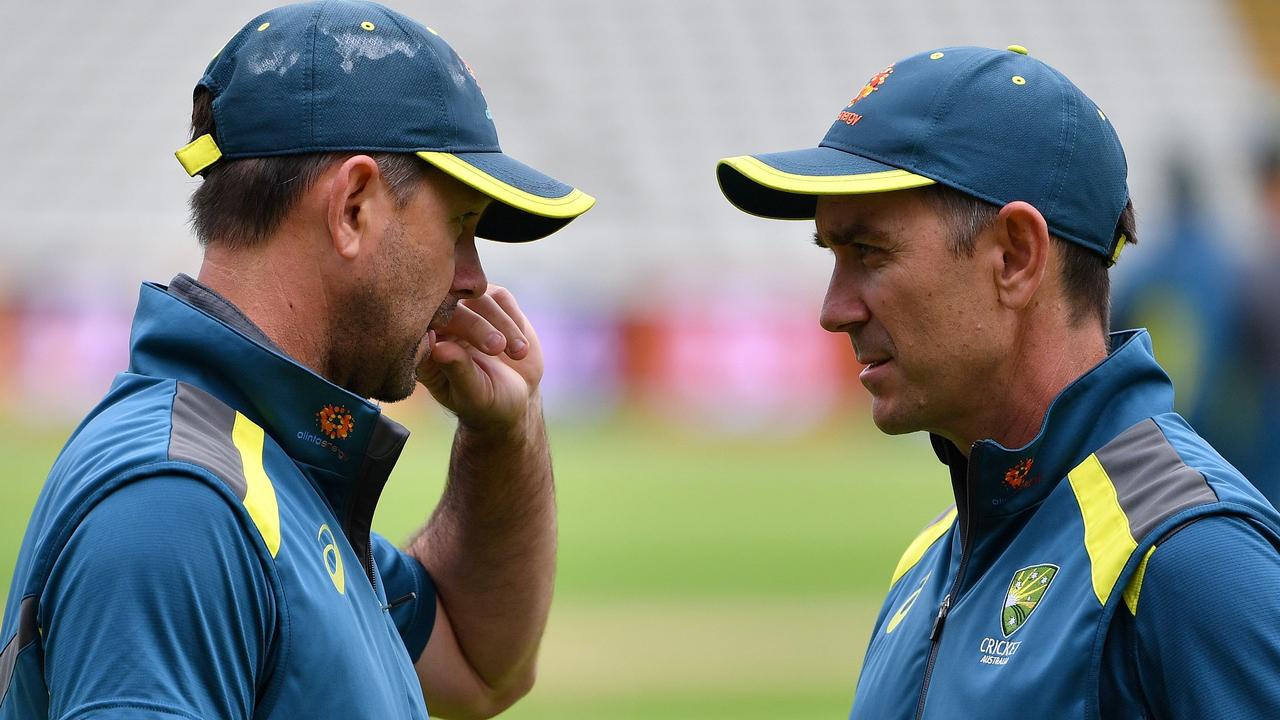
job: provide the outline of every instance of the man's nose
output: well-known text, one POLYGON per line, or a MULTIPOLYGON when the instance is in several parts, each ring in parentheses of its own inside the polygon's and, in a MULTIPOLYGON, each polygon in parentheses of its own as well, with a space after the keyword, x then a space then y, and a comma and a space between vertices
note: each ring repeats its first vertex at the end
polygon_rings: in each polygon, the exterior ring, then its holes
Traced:
POLYGON ((835 333, 846 333, 867 322, 871 314, 854 279, 847 274, 838 272, 833 273, 821 310, 820 323, 825 330, 835 333))
POLYGON ((460 241, 455 252, 455 263, 453 280, 450 293, 461 299, 469 299, 478 297, 484 294, 488 287, 487 279, 478 254, 474 235, 464 241, 460 241))

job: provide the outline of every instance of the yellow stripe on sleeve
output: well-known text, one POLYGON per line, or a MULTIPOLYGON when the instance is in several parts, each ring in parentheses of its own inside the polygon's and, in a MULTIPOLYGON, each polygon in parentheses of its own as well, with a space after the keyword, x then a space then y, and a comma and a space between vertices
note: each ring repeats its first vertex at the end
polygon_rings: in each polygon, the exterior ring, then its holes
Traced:
POLYGON ((276 557, 281 543, 279 511, 275 492, 272 484, 265 471, 262 458, 264 442, 264 431, 243 415, 237 411, 232 432, 232 440, 241 457, 247 488, 243 503, 258 529, 272 557, 276 557))
POLYGON ((957 509, 953 507, 943 515, 943 516, 920 533, 910 544, 899 561, 894 571, 890 585, 894 584, 913 567, 917 564, 924 554, 953 524, 957 515, 957 509))
POLYGON ((1068 478, 1082 513, 1086 551, 1090 557, 1093 589, 1100 604, 1105 604, 1124 566, 1137 547, 1126 515, 1120 506, 1115 487, 1095 454, 1091 454, 1078 466, 1068 473, 1068 478))
POLYGON ((1133 576, 1130 580, 1123 593, 1124 600, 1132 615, 1136 617, 1140 592, 1148 562, 1157 548, 1154 544, 1145 554, 1133 576))

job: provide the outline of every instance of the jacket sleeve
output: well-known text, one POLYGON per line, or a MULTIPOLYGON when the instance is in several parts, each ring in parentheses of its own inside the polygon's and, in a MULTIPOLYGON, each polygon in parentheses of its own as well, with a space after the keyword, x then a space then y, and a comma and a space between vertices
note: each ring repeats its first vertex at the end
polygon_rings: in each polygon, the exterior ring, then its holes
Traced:
POLYGON ((1280 710, 1280 684, 1275 681, 1280 665, 1280 576, 1280 551, 1255 526, 1240 517, 1215 516, 1196 521, 1167 538, 1150 557, 1141 586, 1134 623, 1136 668, 1145 697, 1156 718, 1274 718, 1280 710))
POLYGON ((383 536, 373 533, 372 544, 375 563, 380 574, 391 615, 412 660, 416 663, 426 646, 434 624, 436 613, 436 593, 434 583, 428 572, 415 558, 401 550, 383 536))
POLYGON ((133 482, 111 493, 86 515, 55 562, 40 602, 51 718, 251 718, 260 681, 266 676, 275 616, 274 600, 258 537, 229 501, 203 482, 183 476, 156 476, 133 482))

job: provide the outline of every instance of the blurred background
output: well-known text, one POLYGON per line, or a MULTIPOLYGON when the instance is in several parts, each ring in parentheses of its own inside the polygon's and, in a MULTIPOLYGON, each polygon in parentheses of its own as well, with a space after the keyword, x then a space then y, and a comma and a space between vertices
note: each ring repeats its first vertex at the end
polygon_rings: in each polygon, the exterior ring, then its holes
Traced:
MULTIPOLYGON (((709 0, 400 2, 394 7, 437 29, 476 69, 508 152, 598 196, 597 208, 544 243, 481 247, 490 278, 513 288, 539 331, 549 361, 545 385, 561 507, 561 557, 557 592, 538 685, 509 718, 826 718, 846 715, 869 630, 897 558, 916 532, 950 502, 946 476, 923 436, 885 438, 870 423, 848 340, 825 334, 816 323, 830 258, 807 242, 812 224, 761 221, 733 210, 717 191, 712 169, 718 157, 815 145, 847 98, 889 62, 922 50, 959 44, 1022 45, 1072 78, 1106 111, 1126 146, 1140 238, 1115 267, 1116 326, 1151 327, 1157 354, 1177 382, 1179 410, 1274 499, 1280 478, 1274 438, 1280 435, 1280 8, 1273 0, 1131 0, 912 2, 709 0)), ((0 5, 0 159, 0 449, 8 470, 0 484, 0 593, 6 592, 22 531, 46 472, 66 435, 126 363, 128 329, 139 283, 198 270, 200 254, 186 224, 186 199, 194 187, 171 154, 186 142, 192 88, 216 50, 270 2, 6 2, 0 5)), ((386 410, 415 430, 374 525, 400 539, 425 519, 441 488, 452 423, 422 394, 386 410)))

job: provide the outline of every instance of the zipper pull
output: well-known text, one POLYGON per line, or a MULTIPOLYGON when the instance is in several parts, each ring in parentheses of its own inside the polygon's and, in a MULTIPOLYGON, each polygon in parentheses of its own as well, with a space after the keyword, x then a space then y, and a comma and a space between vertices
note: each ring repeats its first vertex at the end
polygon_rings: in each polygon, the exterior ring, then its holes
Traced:
POLYGON ((933 623, 929 638, 931 642, 936 641, 940 634, 951 604, 951 595, 947 594, 943 600, 933 623))
POLYGON ((389 611, 394 608, 407 602, 417 598, 417 592, 411 592, 390 602, 380 607, 384 611, 389 611))

